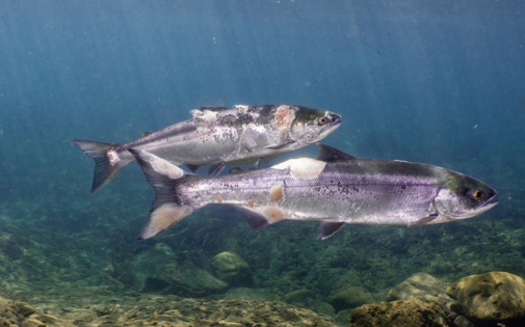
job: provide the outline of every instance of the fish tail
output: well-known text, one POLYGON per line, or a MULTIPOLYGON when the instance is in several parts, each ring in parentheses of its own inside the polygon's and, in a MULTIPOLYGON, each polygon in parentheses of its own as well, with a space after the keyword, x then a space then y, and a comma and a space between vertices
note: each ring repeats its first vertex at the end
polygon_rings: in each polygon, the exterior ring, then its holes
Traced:
POLYGON ((73 140, 72 143, 76 145, 90 158, 94 159, 95 163, 94 175, 91 193, 92 194, 104 187, 113 177, 131 161, 127 160, 123 160, 118 155, 116 151, 112 151, 112 158, 109 157, 109 150, 116 146, 120 146, 122 144, 110 143, 106 143, 82 140, 73 140))
POLYGON ((152 237, 174 225, 187 216, 191 214, 194 210, 189 201, 180 190, 180 185, 185 182, 189 178, 199 178, 198 176, 187 173, 175 165, 148 152, 134 149, 128 149, 136 159, 139 165, 143 171, 148 181, 154 188, 156 196, 149 214, 147 221, 138 237, 138 240, 144 240, 152 237))

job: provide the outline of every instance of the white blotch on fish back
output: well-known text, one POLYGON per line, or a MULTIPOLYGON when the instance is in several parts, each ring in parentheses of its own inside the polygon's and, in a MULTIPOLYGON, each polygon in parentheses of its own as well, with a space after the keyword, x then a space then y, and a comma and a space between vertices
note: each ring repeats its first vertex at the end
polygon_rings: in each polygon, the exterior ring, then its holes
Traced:
POLYGON ((273 166, 270 168, 282 170, 285 169, 290 169, 290 174, 292 178, 299 179, 314 179, 318 178, 323 171, 327 163, 319 160, 307 158, 299 158, 297 159, 291 159, 282 163, 273 166))
POLYGON ((233 108, 238 109, 239 109, 242 114, 245 114, 247 111, 249 107, 250 106, 244 105, 234 105, 233 108))
POLYGON ((201 110, 195 109, 190 111, 194 118, 194 122, 196 126, 198 131, 203 132, 201 131, 206 131, 212 128, 216 125, 217 119, 217 112, 215 112, 208 110, 201 110))
POLYGON ((154 170, 158 173, 166 176, 172 179, 178 179, 182 177, 184 173, 184 171, 175 165, 152 154, 143 150, 142 155, 150 164, 154 170))
POLYGON ((269 192, 270 200, 275 201, 277 201, 281 199, 284 195, 284 182, 282 181, 275 184, 270 188, 269 192))

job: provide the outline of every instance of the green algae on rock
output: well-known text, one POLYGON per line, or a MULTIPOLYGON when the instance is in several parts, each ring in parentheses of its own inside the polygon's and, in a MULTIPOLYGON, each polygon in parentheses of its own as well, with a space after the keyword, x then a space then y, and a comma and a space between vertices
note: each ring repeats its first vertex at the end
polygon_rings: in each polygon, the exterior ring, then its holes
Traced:
POLYGON ((443 304, 436 302, 425 302, 415 298, 411 298, 405 301, 383 302, 371 304, 367 304, 355 309, 351 313, 351 327, 388 327, 392 326, 415 327, 453 327, 453 316, 449 314, 448 310, 443 304))
POLYGON ((40 326, 61 327, 73 327, 74 325, 68 322, 40 312, 35 308, 23 302, 14 301, 0 297, 0 325, 5 326, 42 327, 40 326))
POLYGON ((353 308, 360 306, 364 304, 373 303, 374 299, 372 295, 364 288, 360 286, 350 286, 350 287, 342 289, 336 292, 328 298, 329 303, 338 311, 346 309, 353 308))
POLYGON ((252 284, 251 279, 249 275, 249 267, 247 263, 236 253, 225 251, 216 255, 212 260, 212 264, 215 269, 215 272, 218 278, 230 284, 238 286, 242 285, 244 286, 248 286, 252 284))
POLYGON ((450 302, 451 298, 447 295, 446 291, 450 284, 450 283, 443 282, 436 278, 426 273, 420 273, 422 272, 414 274, 401 283, 393 287, 389 292, 387 297, 387 301, 406 300, 412 297, 415 297, 424 301, 437 301, 443 303, 450 302))
POLYGON ((323 297, 317 294, 310 290, 305 289, 302 289, 286 294, 283 299, 285 303, 293 304, 297 306, 309 309, 315 312, 324 314, 328 316, 335 316, 335 309, 329 304, 324 301, 323 297))
POLYGON ((510 320, 523 319, 525 316, 525 280, 518 276, 504 272, 492 272, 484 274, 470 276, 461 279, 453 283, 447 291, 448 295, 457 300, 457 302, 451 306, 452 310, 473 320, 482 321, 498 321, 503 322, 510 320))
MULTIPOLYGON (((110 296, 88 297, 78 296, 74 298, 64 298, 49 302, 46 298, 41 298, 41 306, 45 306, 47 311, 54 315, 70 321, 80 326, 127 326, 131 327, 148 326, 164 326, 168 327, 183 326, 279 326, 287 327, 292 326, 306 327, 310 326, 327 327, 338 327, 333 319, 304 308, 300 308, 281 302, 230 300, 214 300, 182 298, 171 295, 160 296, 145 294, 135 297, 120 297, 110 296)), ((55 327, 51 323, 49 327, 55 327)))

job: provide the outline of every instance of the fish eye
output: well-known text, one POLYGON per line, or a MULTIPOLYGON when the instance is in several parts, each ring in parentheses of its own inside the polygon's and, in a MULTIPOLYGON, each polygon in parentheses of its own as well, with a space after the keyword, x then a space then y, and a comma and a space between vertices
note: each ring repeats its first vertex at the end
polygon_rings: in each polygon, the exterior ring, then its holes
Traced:
POLYGON ((320 117, 318 120, 318 122, 322 125, 326 124, 328 121, 329 120, 325 117, 320 117))
POLYGON ((474 199, 478 200, 478 199, 482 197, 483 193, 481 190, 476 190, 473 195, 474 199))

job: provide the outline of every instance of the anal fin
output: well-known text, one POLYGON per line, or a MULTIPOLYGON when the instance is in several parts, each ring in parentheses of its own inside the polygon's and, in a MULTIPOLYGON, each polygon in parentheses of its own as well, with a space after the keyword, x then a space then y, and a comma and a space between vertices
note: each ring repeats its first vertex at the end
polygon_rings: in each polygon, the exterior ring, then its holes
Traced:
POLYGON ((226 162, 224 161, 219 161, 219 162, 212 163, 208 171, 208 175, 212 175, 213 174, 218 175, 223 171, 226 166, 226 162))
POLYGON ((264 148, 270 149, 277 150, 281 149, 296 142, 297 141, 290 140, 289 141, 282 143, 278 144, 278 143, 265 146, 264 148))
POLYGON ((200 165, 190 164, 185 164, 189 170, 190 169, 193 173, 194 172, 201 167, 200 165))
POLYGON ((253 231, 259 231, 265 228, 272 223, 272 222, 267 219, 264 215, 242 207, 236 207, 246 220, 251 226, 253 231))
POLYGON ((324 240, 330 237, 334 234, 346 224, 343 222, 321 222, 320 226, 319 226, 317 238, 318 239, 324 240))
POLYGON ((259 167, 261 160, 261 158, 260 158, 248 168, 250 169, 248 170, 257 170, 259 167))

